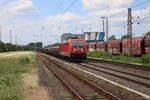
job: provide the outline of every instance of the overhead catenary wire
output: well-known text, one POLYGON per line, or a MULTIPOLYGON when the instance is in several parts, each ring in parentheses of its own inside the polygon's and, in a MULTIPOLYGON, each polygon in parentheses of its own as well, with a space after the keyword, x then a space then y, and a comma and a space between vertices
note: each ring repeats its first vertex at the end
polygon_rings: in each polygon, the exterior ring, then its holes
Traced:
MULTIPOLYGON (((135 8, 144 4, 148 2, 150 2, 150 0, 147 0, 143 1, 132 6, 131 7, 131 8, 135 8)), ((119 15, 123 14, 123 13, 127 12, 127 9, 126 9, 122 11, 111 15, 107 17, 109 18, 119 15)), ((116 25, 114 26, 117 27, 123 26, 128 24, 125 23, 116 25)), ((88 27, 89 27, 95 24, 96 23, 88 25, 88 27)))
MULTIPOLYGON (((147 1, 144 1, 133 6, 131 7, 134 8, 138 6, 142 6, 140 5, 143 4, 150 1, 150 0, 145 0, 147 1)), ((147 17, 143 18, 141 18, 135 21, 134 20, 132 24, 137 23, 141 20, 147 19, 147 17)), ((120 27, 128 24, 124 22, 124 23, 119 24, 112 27, 120 27)))
POLYGON ((56 11, 56 15, 57 14, 60 8, 63 4, 65 0, 62 0, 58 6, 57 7, 55 11, 56 11))
POLYGON ((64 14, 63 14, 57 18, 55 22, 52 24, 51 23, 51 28, 59 21, 63 18, 67 11, 69 11, 72 6, 77 2, 77 0, 73 0, 73 2, 64 10, 64 14))
POLYGON ((137 20, 133 22, 133 24, 137 23, 138 24, 142 24, 144 21, 144 23, 147 22, 148 24, 148 20, 150 23, 150 20, 147 19, 150 19, 150 18, 144 17, 146 18, 142 18, 137 20))
MULTIPOLYGON (((135 8, 144 4, 148 2, 150 2, 150 0, 146 0, 144 1, 143 1, 132 6, 129 8, 135 8)), ((113 17, 119 15, 122 13, 126 12, 128 10, 123 10, 123 11, 113 14, 107 17, 110 17, 108 18, 113 17)))

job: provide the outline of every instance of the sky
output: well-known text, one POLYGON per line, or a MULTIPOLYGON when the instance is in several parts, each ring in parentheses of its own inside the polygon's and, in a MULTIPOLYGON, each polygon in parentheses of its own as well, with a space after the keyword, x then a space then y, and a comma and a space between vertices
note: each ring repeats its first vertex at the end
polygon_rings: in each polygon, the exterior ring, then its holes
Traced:
POLYGON ((133 24, 133 37, 142 36, 145 32, 150 31, 150 0, 0 0, 0 22, 2 38, 2 41, 8 43, 10 42, 10 29, 12 32, 12 43, 15 44, 23 45, 27 44, 31 42, 42 42, 46 45, 52 44, 60 41, 60 36, 64 33, 70 33, 81 34, 83 28, 84 32, 90 31, 99 32, 103 31, 102 30, 102 20, 100 17, 104 16, 108 17, 109 23, 109 36, 114 35, 118 38, 121 38, 121 36, 127 34, 127 9, 131 7, 132 8, 133 24))

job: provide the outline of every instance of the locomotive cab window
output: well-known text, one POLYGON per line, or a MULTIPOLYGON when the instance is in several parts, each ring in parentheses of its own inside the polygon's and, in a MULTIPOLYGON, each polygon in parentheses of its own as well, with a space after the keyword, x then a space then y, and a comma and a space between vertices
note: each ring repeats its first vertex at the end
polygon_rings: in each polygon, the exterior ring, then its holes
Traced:
POLYGON ((84 47, 84 41, 72 41, 72 47, 84 47))

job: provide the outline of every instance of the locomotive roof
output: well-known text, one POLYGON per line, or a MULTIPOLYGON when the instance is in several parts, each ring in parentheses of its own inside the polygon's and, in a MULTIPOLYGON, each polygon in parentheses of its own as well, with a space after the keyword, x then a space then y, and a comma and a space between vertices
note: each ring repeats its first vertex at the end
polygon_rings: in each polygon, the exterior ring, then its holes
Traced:
POLYGON ((74 41, 81 40, 86 40, 84 39, 70 39, 67 41, 73 41, 76 40, 74 41))

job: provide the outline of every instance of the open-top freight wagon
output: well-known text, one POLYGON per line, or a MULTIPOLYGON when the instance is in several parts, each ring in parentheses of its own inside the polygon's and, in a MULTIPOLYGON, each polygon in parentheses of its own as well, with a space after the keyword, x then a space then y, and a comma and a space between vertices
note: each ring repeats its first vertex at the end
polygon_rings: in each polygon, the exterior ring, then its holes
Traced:
POLYGON ((122 39, 111 40, 105 41, 101 41, 88 43, 88 51, 104 51, 108 52, 112 54, 122 54, 120 53, 126 54, 130 54, 130 50, 131 51, 133 55, 138 56, 144 55, 145 54, 150 53, 150 36, 142 36, 140 37, 135 37, 130 40, 130 38, 122 39))

